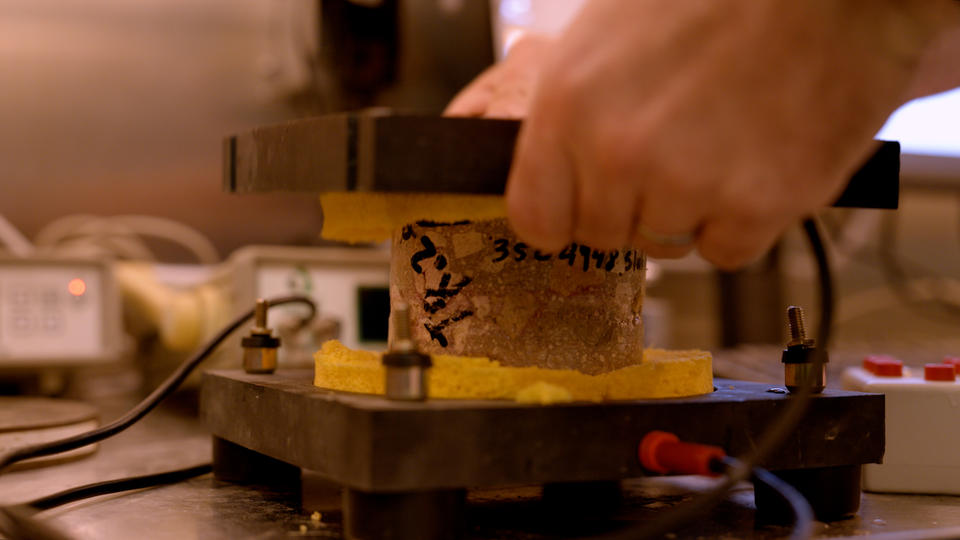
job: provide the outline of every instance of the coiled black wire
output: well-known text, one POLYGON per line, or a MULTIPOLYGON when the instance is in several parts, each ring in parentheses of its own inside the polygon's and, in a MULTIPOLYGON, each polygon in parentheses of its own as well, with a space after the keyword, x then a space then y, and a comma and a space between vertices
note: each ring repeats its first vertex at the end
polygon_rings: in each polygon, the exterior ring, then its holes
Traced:
MULTIPOLYGON (((207 358, 234 332, 255 316, 252 308, 235 319, 212 338, 200 349, 184 362, 148 396, 121 417, 102 427, 77 435, 58 440, 14 449, 0 456, 0 472, 12 465, 23 460, 65 452, 104 440, 125 430, 141 419, 178 388, 199 364, 207 358)), ((28 505, 17 505, 0 508, 0 530, 11 538, 56 539, 67 538, 63 534, 29 517, 36 509, 28 505)), ((97 490, 114 489, 100 494, 147 486, 145 478, 156 481, 175 476, 184 471, 172 471, 137 479, 124 479, 86 486, 51 496, 64 500, 85 493, 96 494, 97 490)), ((294 303, 307 305, 309 311, 301 324, 306 324, 316 316, 316 305, 310 298, 302 296, 284 296, 266 300, 270 307, 294 303)), ((38 502, 50 504, 45 497, 38 502)))
MULTIPOLYGON (((160 402, 173 393, 200 363, 204 360, 230 335, 254 316, 254 308, 238 317, 211 339, 198 351, 184 362, 154 391, 132 409, 116 420, 106 425, 91 431, 59 440, 18 448, 8 452, 0 457, 0 472, 17 462, 32 458, 55 454, 79 448, 105 439, 124 431, 156 407, 160 402)), ((310 298, 301 296, 286 296, 268 300, 268 306, 275 306, 294 303, 305 304, 311 309, 307 319, 312 319, 316 313, 316 306, 310 298)))
MULTIPOLYGON (((797 392, 792 393, 789 398, 790 403, 778 421, 767 429, 752 453, 740 459, 734 466, 726 468, 724 479, 719 485, 683 504, 663 512, 653 520, 606 535, 595 537, 595 540, 641 540, 659 538, 670 532, 683 527, 709 511, 726 498, 732 488, 739 482, 752 477, 757 465, 778 448, 800 422, 808 409, 812 389, 811 385, 802 385, 797 392)), ((821 369, 830 340, 835 304, 833 282, 828 255, 817 223, 813 217, 804 220, 802 225, 816 263, 820 301, 820 316, 818 326, 818 345, 813 356, 816 372, 821 369)), ((809 530, 804 528, 799 531, 806 536, 792 536, 791 538, 809 538, 809 530)))

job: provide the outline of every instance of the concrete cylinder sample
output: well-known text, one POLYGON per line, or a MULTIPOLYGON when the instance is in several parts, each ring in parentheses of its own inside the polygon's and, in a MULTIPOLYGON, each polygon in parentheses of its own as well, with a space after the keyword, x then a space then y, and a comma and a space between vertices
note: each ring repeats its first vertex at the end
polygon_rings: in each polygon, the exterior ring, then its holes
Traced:
POLYGON ((556 254, 541 253, 517 239, 504 218, 490 221, 443 223, 423 221, 407 225, 393 235, 390 293, 392 303, 404 302, 410 306, 413 338, 425 353, 489 357, 506 366, 533 366, 557 369, 575 369, 591 375, 642 363, 644 330, 641 316, 645 281, 645 258, 643 252, 633 249, 602 251, 575 243, 556 254))

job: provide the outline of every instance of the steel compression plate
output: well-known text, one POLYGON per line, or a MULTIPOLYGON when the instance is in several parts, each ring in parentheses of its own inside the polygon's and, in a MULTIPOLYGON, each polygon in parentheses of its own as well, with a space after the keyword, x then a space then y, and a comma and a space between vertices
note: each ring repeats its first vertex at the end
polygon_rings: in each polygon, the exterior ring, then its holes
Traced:
MULTIPOLYGON (((485 194, 503 194, 521 121, 477 118, 458 118, 392 113, 381 109, 366 112, 333 114, 264 127, 227 138, 224 143, 224 190, 239 193, 281 191, 307 192, 358 191, 485 194)), ((900 149, 897 142, 879 142, 877 150, 853 176, 834 206, 890 209, 898 206, 900 149)))

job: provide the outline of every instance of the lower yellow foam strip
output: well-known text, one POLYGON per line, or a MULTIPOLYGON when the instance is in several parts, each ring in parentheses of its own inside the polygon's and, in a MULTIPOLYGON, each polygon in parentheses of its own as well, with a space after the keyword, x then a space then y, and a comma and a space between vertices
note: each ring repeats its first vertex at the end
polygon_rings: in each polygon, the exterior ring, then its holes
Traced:
MULTIPOLYGON (((487 358, 478 358, 437 355, 432 356, 433 366, 428 373, 428 391, 431 398, 480 399, 503 399, 531 403, 546 403, 681 397, 708 393, 713 390, 712 358, 709 352, 697 350, 679 350, 645 349, 643 363, 598 375, 589 375, 573 370, 563 370, 532 367, 507 367, 487 358)), ((384 373, 379 353, 350 349, 334 339, 325 343, 315 355, 315 386, 344 391, 373 394, 384 394, 384 373)))

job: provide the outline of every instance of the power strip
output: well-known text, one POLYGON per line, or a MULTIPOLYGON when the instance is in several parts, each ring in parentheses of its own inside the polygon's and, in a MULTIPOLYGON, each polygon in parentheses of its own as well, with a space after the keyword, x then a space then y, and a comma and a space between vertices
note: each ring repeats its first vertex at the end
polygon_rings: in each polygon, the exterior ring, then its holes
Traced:
POLYGON ((930 364, 917 368, 904 367, 903 361, 887 356, 871 356, 864 359, 864 367, 846 369, 842 375, 843 388, 850 390, 885 394, 886 449, 882 465, 870 464, 864 466, 864 489, 869 491, 936 494, 960 494, 960 462, 957 451, 960 446, 960 383, 957 379, 960 372, 960 364, 951 358, 940 364, 930 364))

